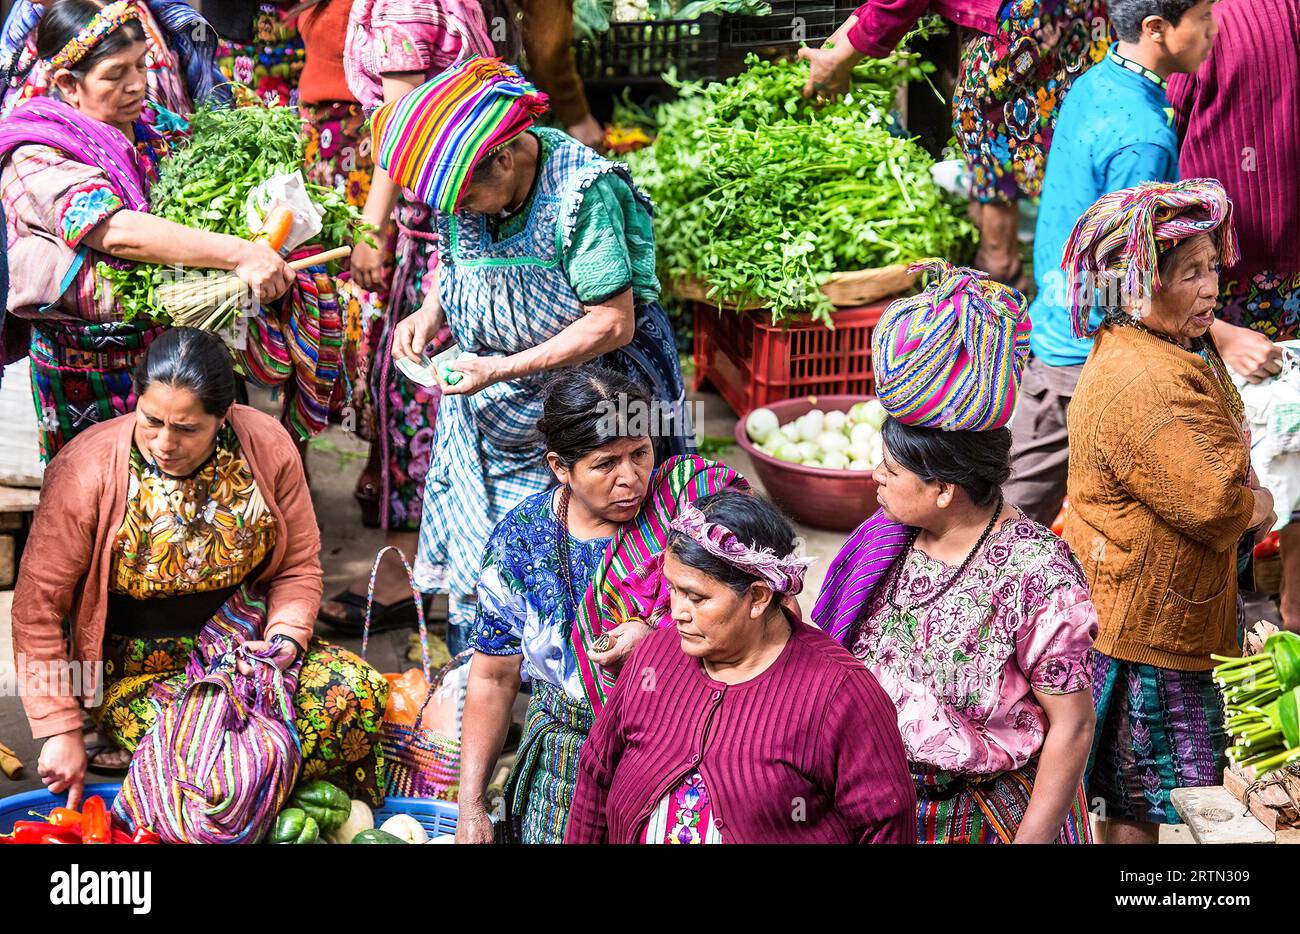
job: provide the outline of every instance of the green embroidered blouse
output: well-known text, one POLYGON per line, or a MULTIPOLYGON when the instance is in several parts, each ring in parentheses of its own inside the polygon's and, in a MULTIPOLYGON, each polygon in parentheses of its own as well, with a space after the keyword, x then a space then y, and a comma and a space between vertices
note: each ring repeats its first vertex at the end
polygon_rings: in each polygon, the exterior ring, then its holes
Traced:
MULTIPOLYGON (((598 178, 583 192, 570 247, 561 258, 569 282, 580 300, 587 305, 599 304, 632 287, 637 304, 657 301, 661 289, 656 274, 655 243, 651 215, 624 180, 611 172, 598 178)), ((499 241, 522 231, 527 223, 535 196, 533 191, 520 208, 507 217, 497 219, 489 218, 488 229, 495 240, 499 241)), ((553 152, 554 142, 544 134, 536 134, 540 143, 539 170, 553 152)))

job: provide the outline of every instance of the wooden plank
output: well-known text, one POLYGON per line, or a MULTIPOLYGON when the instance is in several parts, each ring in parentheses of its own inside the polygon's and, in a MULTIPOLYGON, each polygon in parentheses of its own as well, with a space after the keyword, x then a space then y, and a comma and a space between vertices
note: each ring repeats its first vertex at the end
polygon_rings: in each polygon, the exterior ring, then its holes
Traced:
POLYGON ((0 513, 29 513, 34 511, 39 503, 40 491, 36 489, 0 486, 0 513))
POLYGON ((1235 798, 1222 786, 1173 789, 1171 800, 1177 812, 1188 826, 1194 838, 1201 844, 1271 844, 1275 842, 1274 834, 1266 828, 1235 798))
MULTIPOLYGON (((919 277, 919 273, 909 272, 906 265, 901 264, 875 269, 834 273, 822 289, 836 307, 856 307, 899 295, 911 288, 919 277)), ((687 276, 674 278, 669 284, 670 291, 677 298, 702 302, 717 302, 708 296, 708 286, 700 280, 687 276)), ((761 310, 764 306, 762 302, 751 302, 744 305, 740 310, 761 310)), ((738 307, 736 303, 723 300, 723 305, 738 307)))

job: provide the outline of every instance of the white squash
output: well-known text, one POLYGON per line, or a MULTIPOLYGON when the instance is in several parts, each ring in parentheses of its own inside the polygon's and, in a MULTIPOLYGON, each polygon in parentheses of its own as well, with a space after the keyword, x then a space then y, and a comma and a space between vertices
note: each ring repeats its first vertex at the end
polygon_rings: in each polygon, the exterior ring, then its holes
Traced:
POLYGON ((400 814, 389 817, 379 829, 395 836, 410 844, 422 845, 426 843, 428 839, 427 831, 415 818, 407 814, 400 814))
POLYGON ((330 844, 350 844, 353 838, 362 831, 374 828, 374 819, 372 809, 364 802, 353 799, 351 803, 351 808, 348 818, 334 832, 324 835, 330 844))

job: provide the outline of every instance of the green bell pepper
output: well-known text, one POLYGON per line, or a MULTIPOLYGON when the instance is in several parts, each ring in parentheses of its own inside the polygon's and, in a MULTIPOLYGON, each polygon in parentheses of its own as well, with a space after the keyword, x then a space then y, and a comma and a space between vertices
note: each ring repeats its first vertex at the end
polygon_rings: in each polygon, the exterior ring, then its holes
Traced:
POLYGON ((320 832, 318 822, 304 810, 297 807, 290 807, 279 813, 267 841, 274 844, 311 844, 318 841, 320 832))
POLYGON ((323 833, 331 833, 339 828, 349 817, 351 810, 351 800, 345 792, 325 780, 316 780, 300 786, 294 791, 290 802, 291 806, 300 808, 313 818, 323 833))

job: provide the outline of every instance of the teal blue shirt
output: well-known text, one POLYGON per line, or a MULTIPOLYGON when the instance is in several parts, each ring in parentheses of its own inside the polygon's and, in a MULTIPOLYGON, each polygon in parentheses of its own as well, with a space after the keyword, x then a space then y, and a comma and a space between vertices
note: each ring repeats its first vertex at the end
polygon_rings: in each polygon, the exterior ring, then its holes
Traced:
MULTIPOLYGON (((1178 143, 1164 86, 1153 75, 1139 74, 1121 64, 1112 53, 1074 82, 1061 109, 1049 153, 1035 232, 1034 271, 1037 295, 1030 307, 1032 352, 1050 366, 1083 364, 1091 349, 1092 339, 1075 339, 1070 325, 1065 276, 1060 267, 1065 243, 1081 215, 1102 195, 1149 181, 1178 181, 1178 143)), ((1094 313, 1094 327, 1100 320, 1094 313)))

